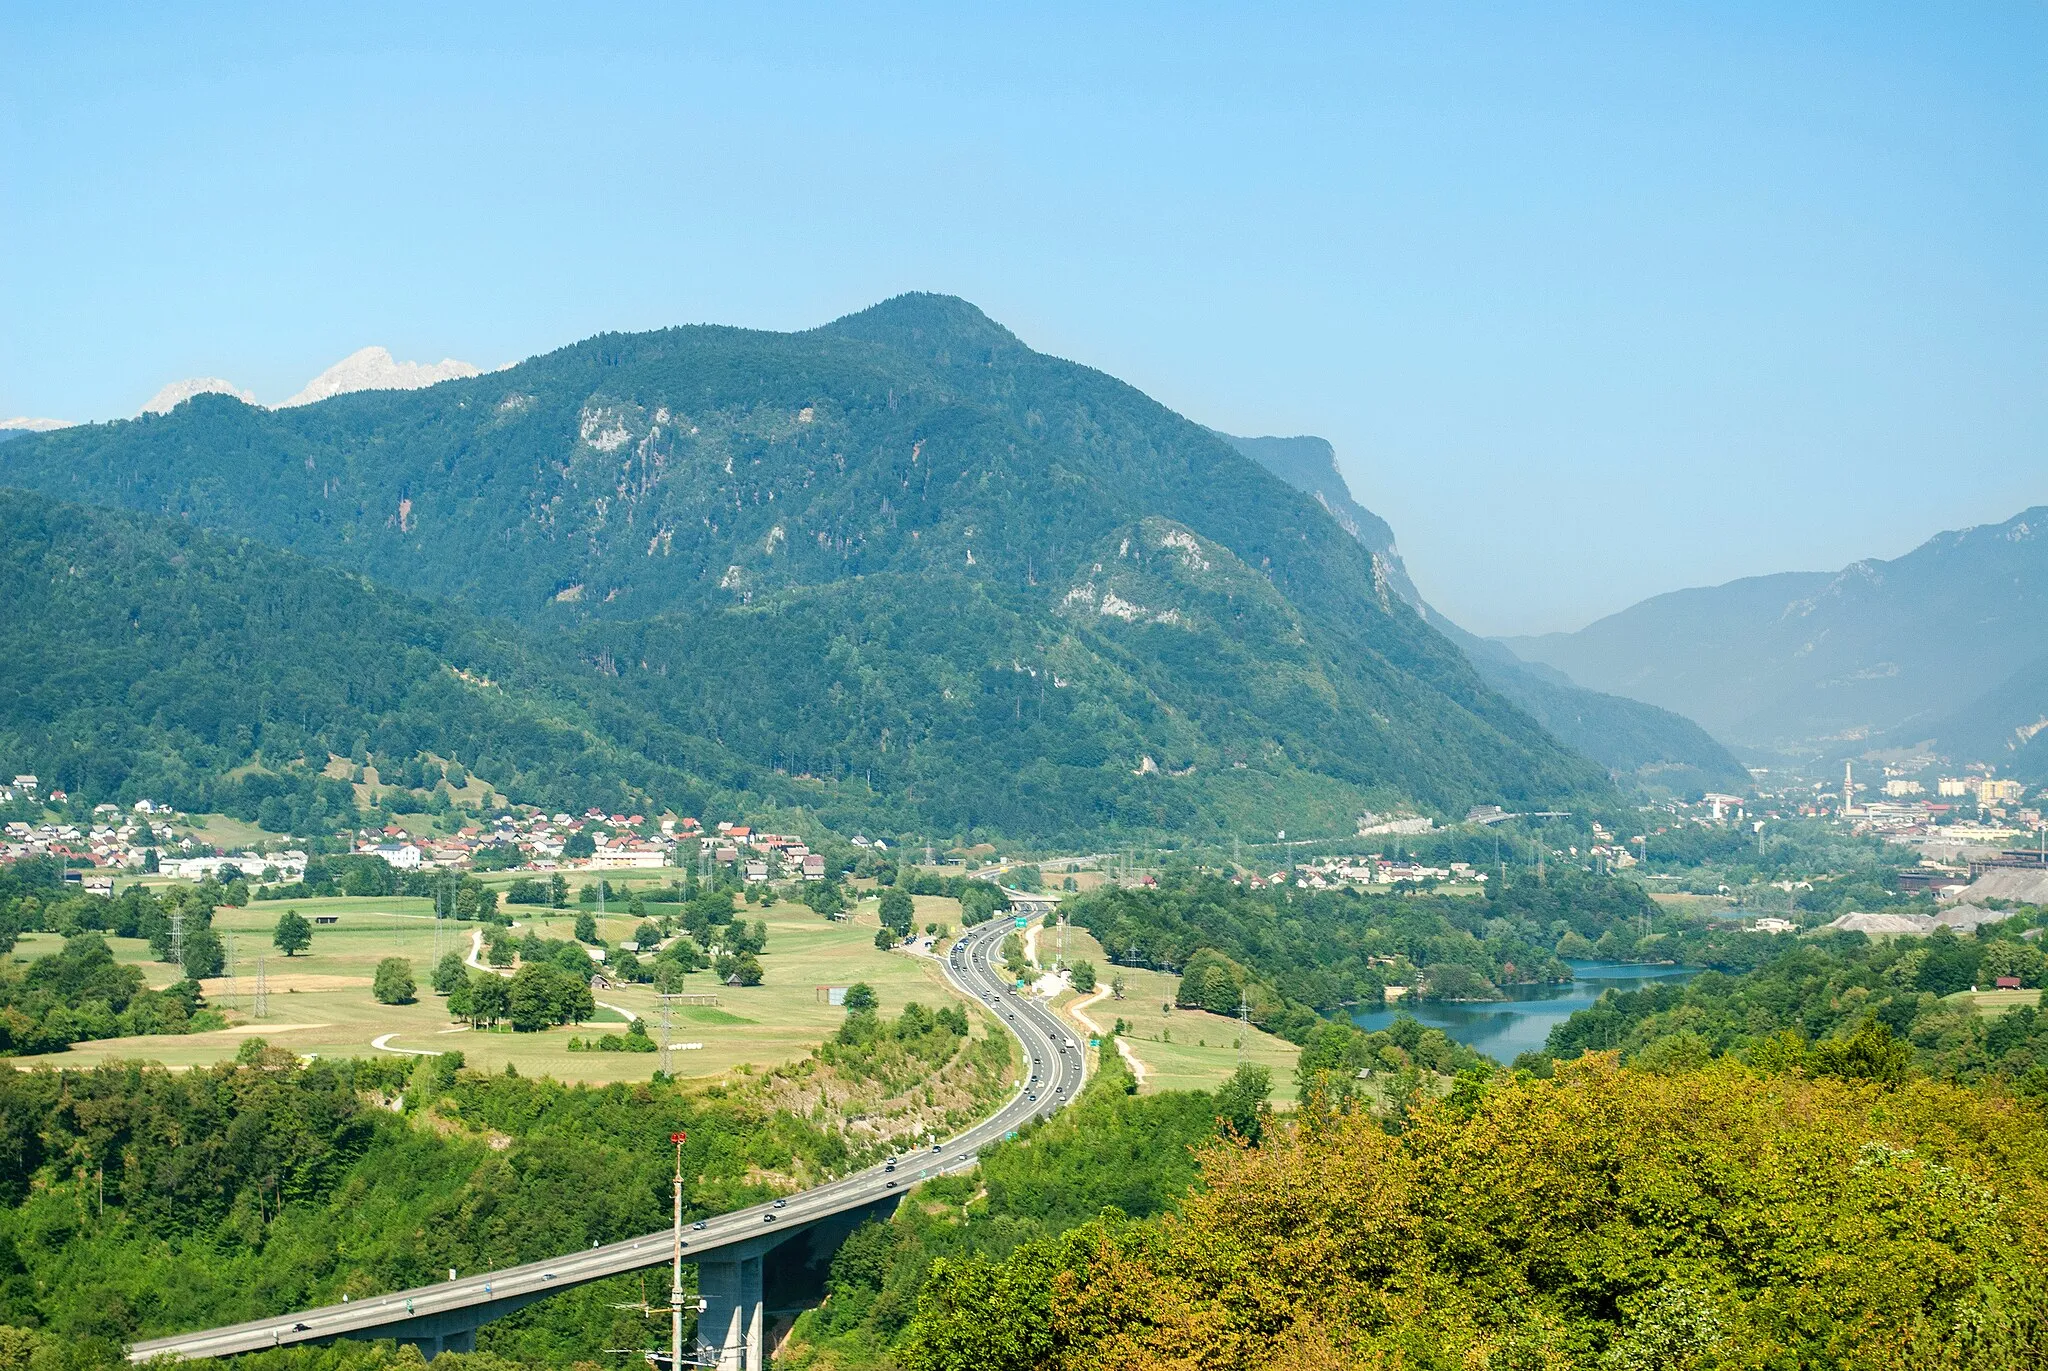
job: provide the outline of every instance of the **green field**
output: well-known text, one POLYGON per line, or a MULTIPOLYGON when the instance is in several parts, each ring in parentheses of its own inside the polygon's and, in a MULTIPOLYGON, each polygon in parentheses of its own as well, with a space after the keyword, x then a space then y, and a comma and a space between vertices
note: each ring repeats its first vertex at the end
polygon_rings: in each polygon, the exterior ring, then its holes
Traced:
MULTIPOLYGON (((1069 961, 1090 960, 1097 969, 1100 987, 1120 973, 1126 982, 1124 999, 1105 996, 1082 1011, 1106 1032, 1121 1017, 1127 1025, 1126 1041, 1145 1069, 1141 1093, 1175 1090, 1214 1090, 1234 1073, 1241 1059, 1235 1043, 1247 1032, 1236 1020, 1199 1010, 1170 1007, 1179 981, 1174 975, 1142 969, 1111 966, 1097 942, 1083 930, 1069 927, 1065 936, 1069 961)), ((1243 1061, 1271 1070, 1275 1105, 1291 1104, 1295 1101, 1294 1068, 1300 1049, 1285 1040, 1252 1027, 1245 1038, 1243 1061)), ((1054 1006, 1071 1019, 1079 997, 1067 991, 1054 1006)), ((1048 956, 1049 935, 1041 934, 1040 953, 1048 956)))
MULTIPOLYGON (((659 1001, 651 986, 629 985, 598 993, 599 1017, 591 1024, 527 1034, 473 1031, 453 1022, 425 982, 435 959, 437 927, 429 900, 386 897, 264 902, 216 910, 215 928, 233 943, 232 975, 204 983, 208 1001, 229 1015, 231 1028, 211 1033, 104 1040, 79 1044, 66 1053, 16 1059, 19 1066, 141 1058, 181 1067, 210 1064, 233 1056, 252 1034, 306 1056, 377 1056, 376 1041, 415 1051, 460 1050, 470 1066, 579 1081, 645 1080, 659 1063, 657 1054, 570 1053, 568 1038, 615 1030, 627 1011, 646 1016, 658 1041, 659 1001), (398 1006, 377 1004, 370 990, 375 964, 388 955, 410 958, 421 987, 417 1003, 398 1006), (310 951, 287 959, 269 943, 277 917, 285 908, 339 918, 333 926, 317 926, 310 951), (258 954, 269 994, 266 1018, 253 1017, 258 954)), ((770 909, 746 908, 745 918, 765 920, 769 929, 764 985, 748 988, 714 986, 709 972, 688 977, 687 991, 718 993, 718 1007, 675 1006, 673 1041, 698 1045, 675 1055, 678 1076, 712 1076, 740 1067, 767 1068, 802 1057, 843 1021, 844 1011, 825 1003, 817 988, 860 980, 873 985, 890 1013, 912 998, 934 1006, 951 994, 934 959, 875 949, 873 905, 837 924, 789 901, 770 909)), ((544 937, 570 939, 577 911, 507 906, 519 934, 531 925, 544 937)), ((161 987, 177 979, 174 968, 155 961, 141 940, 110 939, 119 960, 141 966, 151 985, 161 987)), ((478 924, 440 921, 440 948, 468 952, 478 924)), ((638 920, 609 912, 599 930, 609 946, 631 937, 638 920)), ((24 935, 15 955, 32 958, 55 950, 62 941, 53 934, 24 935)), ((664 885, 670 873, 634 873, 664 885)))
POLYGON ((1947 998, 1951 1001, 1973 1003, 1980 1014, 1996 1016, 2012 1008, 2024 1006, 2040 1006, 2043 1002, 2043 991, 2036 989, 1995 990, 1961 991, 1947 998))

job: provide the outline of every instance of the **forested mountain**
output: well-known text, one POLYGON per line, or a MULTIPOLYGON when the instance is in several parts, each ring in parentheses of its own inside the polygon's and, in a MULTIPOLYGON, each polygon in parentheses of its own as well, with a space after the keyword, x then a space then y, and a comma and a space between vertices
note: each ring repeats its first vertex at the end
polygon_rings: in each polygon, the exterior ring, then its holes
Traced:
MULTIPOLYGON (((2048 703, 2025 689, 2014 717, 1998 718, 2000 684, 2036 666, 2044 651, 2040 624, 2048 603, 2048 507, 2034 507, 2000 524, 1942 533, 1900 559, 1861 561, 1837 573, 1785 573, 1657 596, 1573 633, 1510 640, 1518 654, 1547 663, 1581 682, 1686 713, 1732 744, 1795 747, 1831 740, 1854 741, 1889 734, 1909 741, 1928 737, 1944 726, 1957 737, 1979 737, 2036 723, 2048 703), (1987 715, 1976 724, 1955 717, 1958 703, 1987 693, 1987 715)), ((2001 753, 2010 739, 2002 737, 1986 748, 2001 753)))
POLYGON ((10 442, 0 466, 5 481, 69 499, 147 511, 290 549, 405 589, 562 635, 625 713, 708 738, 748 765, 876 794, 938 830, 1078 833, 1104 825, 1203 832, 1344 825, 1364 807, 1459 813, 1471 802, 1568 802, 1605 791, 1604 777, 1481 681, 1460 653, 1378 580, 1371 555, 1319 507, 1204 430, 1104 374, 1032 351, 968 304, 945 296, 905 296, 805 334, 699 327, 598 337, 503 371, 414 391, 361 392, 278 412, 202 395, 166 414, 10 442))
POLYGON ((1737 759, 1692 720, 1653 705, 1583 688, 1555 669, 1523 661, 1502 645, 1467 632, 1428 604, 1407 573, 1388 523, 1355 501, 1326 439, 1307 437, 1228 438, 1244 454, 1315 499, 1372 554, 1379 579, 1461 649, 1486 683, 1526 711, 1568 746, 1607 767, 1614 774, 1687 794, 1713 789, 1746 792, 1751 778, 1737 759))
POLYGON ((179 522, 56 504, 40 496, 0 489, 0 758, 90 799, 152 797, 191 810, 240 809, 271 799, 264 826, 319 833, 355 817, 348 785, 319 778, 331 754, 407 761, 424 752, 460 761, 510 796, 554 807, 615 806, 637 794, 659 794, 682 808, 726 785, 775 784, 717 748, 596 692, 589 672, 562 668, 515 630, 486 627, 459 609, 414 600, 287 553, 194 530, 179 522))

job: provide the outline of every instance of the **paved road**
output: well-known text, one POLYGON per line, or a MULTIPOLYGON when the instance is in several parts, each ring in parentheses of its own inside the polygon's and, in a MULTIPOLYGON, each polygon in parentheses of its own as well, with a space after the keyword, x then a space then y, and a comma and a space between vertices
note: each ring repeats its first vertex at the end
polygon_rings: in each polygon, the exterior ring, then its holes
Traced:
MULTIPOLYGON (((1014 996, 996 958, 1003 936, 1014 929, 1011 918, 1002 917, 965 932, 942 963, 954 986, 982 1001, 1025 1048, 1024 1082, 997 1113, 952 1140, 779 1201, 709 1218, 686 1232, 686 1260, 717 1256, 722 1248, 752 1242, 776 1231, 798 1230, 812 1221, 891 1198, 924 1177, 970 1166, 981 1148, 1031 1120, 1052 1113, 1078 1094, 1085 1074, 1085 1042, 1037 1001, 1014 996)), ((166 1354, 182 1358, 218 1356, 352 1335, 375 1337, 406 1321, 476 1309, 487 1319, 489 1306, 509 1301, 525 1302, 585 1282, 668 1262, 673 1232, 666 1228, 648 1235, 495 1272, 236 1325, 135 1343, 128 1354, 135 1363, 166 1354)))

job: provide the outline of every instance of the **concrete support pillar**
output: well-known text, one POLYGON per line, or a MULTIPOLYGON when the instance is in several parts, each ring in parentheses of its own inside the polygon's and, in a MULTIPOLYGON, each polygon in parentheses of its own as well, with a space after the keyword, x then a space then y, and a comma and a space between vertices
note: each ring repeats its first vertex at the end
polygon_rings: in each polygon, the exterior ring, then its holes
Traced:
POLYGON ((416 1346, 426 1360, 431 1361, 444 1351, 464 1353, 475 1352, 477 1331, 475 1327, 443 1328, 433 1332, 421 1332, 400 1336, 399 1341, 416 1346))
POLYGON ((697 1339, 700 1355, 719 1371, 763 1371, 765 1360, 761 1256, 755 1255, 728 1261, 708 1260, 698 1262, 698 1288, 703 1307, 699 1313, 697 1339))

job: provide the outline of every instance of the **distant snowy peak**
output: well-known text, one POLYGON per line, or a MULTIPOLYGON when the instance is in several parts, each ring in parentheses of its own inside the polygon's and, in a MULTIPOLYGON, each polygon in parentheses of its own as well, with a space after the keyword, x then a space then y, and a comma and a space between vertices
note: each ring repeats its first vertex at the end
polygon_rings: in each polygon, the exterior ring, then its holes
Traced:
POLYGON ((43 417, 18 416, 0 420, 0 431, 14 431, 45 432, 72 426, 74 422, 43 417))
POLYGON ((444 381, 481 375, 480 368, 452 358, 433 364, 396 361, 385 347, 369 346, 355 352, 311 380, 304 388, 281 404, 280 408, 309 404, 341 394, 369 390, 404 390, 424 388, 444 381))
POLYGON ((227 380, 217 377, 187 378, 165 385, 138 412, 144 414, 167 414, 178 405, 200 394, 217 393, 232 395, 246 404, 253 405, 257 403, 254 393, 237 387, 227 380))

